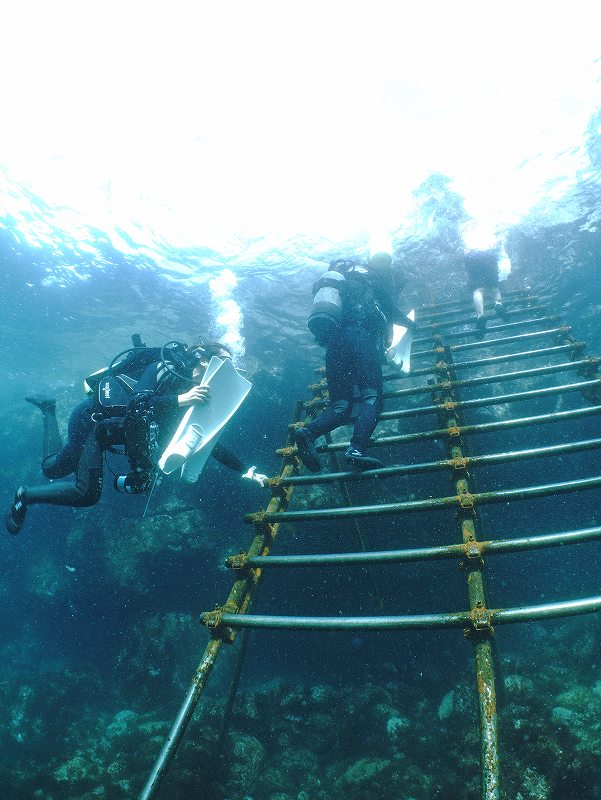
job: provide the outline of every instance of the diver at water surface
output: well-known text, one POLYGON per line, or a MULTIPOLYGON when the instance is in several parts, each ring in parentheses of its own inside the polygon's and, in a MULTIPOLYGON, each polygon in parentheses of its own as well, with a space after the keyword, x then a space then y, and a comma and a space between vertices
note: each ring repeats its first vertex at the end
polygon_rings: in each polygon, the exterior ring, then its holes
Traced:
POLYGON ((318 343, 326 347, 326 374, 330 406, 307 425, 295 431, 294 437, 300 459, 311 472, 319 472, 321 467, 315 445, 316 438, 344 425, 354 424, 353 433, 345 457, 350 469, 363 470, 383 467, 382 461, 366 453, 383 404, 382 362, 394 323, 415 332, 417 325, 401 311, 395 300, 402 287, 401 277, 393 271, 391 255, 378 252, 367 265, 341 259, 330 263, 330 269, 314 286, 314 305, 309 321, 309 327, 318 343))
MULTIPOLYGON (((42 469, 44 476, 52 481, 74 474, 74 482, 58 481, 44 485, 18 488, 4 522, 9 532, 18 533, 24 524, 27 508, 35 503, 80 507, 92 506, 99 501, 102 493, 104 452, 111 451, 126 455, 130 463, 131 473, 115 478, 115 490, 142 495, 150 490, 155 476, 157 460, 177 428, 183 409, 210 401, 209 387, 200 385, 211 358, 230 359, 232 354, 228 347, 218 342, 205 342, 188 347, 178 342, 171 342, 161 348, 147 348, 141 344, 115 357, 108 368, 92 375, 85 382, 91 396, 76 406, 69 419, 67 444, 63 447, 56 416, 55 398, 38 395, 24 398, 42 411, 44 427, 42 469)), ((236 455, 218 443, 212 447, 211 456, 243 477, 265 486, 268 477, 256 472, 255 466, 248 469, 236 455)))

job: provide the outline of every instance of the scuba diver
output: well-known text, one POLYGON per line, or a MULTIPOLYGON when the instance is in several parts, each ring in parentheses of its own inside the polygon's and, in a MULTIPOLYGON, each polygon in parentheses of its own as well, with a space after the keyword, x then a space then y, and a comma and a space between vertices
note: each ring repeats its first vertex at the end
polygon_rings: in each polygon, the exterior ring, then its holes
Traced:
MULTIPOLYGON (((75 483, 59 482, 30 487, 22 486, 17 489, 13 502, 5 517, 7 531, 16 534, 22 528, 28 506, 35 504, 48 504, 87 508, 99 502, 103 487, 103 458, 106 451, 127 455, 131 469, 130 473, 114 478, 115 490, 135 494, 150 492, 157 472, 155 464, 178 424, 181 410, 209 401, 209 387, 199 385, 211 358, 231 359, 232 354, 228 347, 218 342, 203 342, 188 347, 179 342, 169 342, 161 348, 149 348, 142 343, 138 334, 133 335, 134 347, 117 355, 108 367, 100 370, 87 378, 84 385, 90 397, 76 406, 69 419, 67 444, 63 447, 56 416, 56 402, 52 397, 34 396, 24 398, 42 411, 43 419, 43 475, 52 480, 75 474, 75 483)), ((212 448, 211 455, 228 468, 264 486, 269 478, 252 467, 248 470, 236 455, 217 443, 212 448)))
POLYGON ((367 265, 343 259, 332 261, 329 269, 313 287, 314 301, 308 325, 317 342, 326 348, 326 374, 330 406, 306 426, 295 430, 294 437, 299 457, 308 470, 319 473, 321 467, 315 444, 316 439, 342 425, 354 424, 353 433, 345 457, 350 469, 361 470, 383 467, 382 461, 365 454, 382 408, 383 381, 381 364, 390 339, 393 323, 415 332, 417 325, 401 311, 395 300, 404 285, 400 275, 393 273, 391 255, 378 252, 367 265))
POLYGON ((475 331, 478 338, 483 338, 487 322, 484 316, 484 295, 491 295, 494 302, 494 311, 504 322, 507 318, 507 311, 502 299, 499 289, 499 262, 497 250, 493 248, 488 250, 472 250, 465 253, 464 264, 468 277, 469 288, 472 293, 472 297, 476 318, 475 331))

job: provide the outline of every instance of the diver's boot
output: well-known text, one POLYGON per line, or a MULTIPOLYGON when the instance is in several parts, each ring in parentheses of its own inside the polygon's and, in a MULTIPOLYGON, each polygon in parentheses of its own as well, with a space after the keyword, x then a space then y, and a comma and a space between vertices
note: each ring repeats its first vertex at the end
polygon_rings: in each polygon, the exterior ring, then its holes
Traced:
POLYGON ((321 471, 321 466, 313 439, 306 428, 299 428, 294 431, 294 440, 296 445, 299 458, 308 470, 315 473, 321 471))
POLYGON ((361 451, 351 445, 345 452, 345 457, 348 464, 351 469, 358 471, 383 468, 384 466, 383 462, 376 458, 366 455, 361 451))
POLYGON ((5 515, 5 525, 8 531, 13 534, 19 533, 24 523, 27 508, 26 503, 26 488, 22 486, 18 488, 12 504, 9 510, 5 515))
POLYGON ((44 395, 36 395, 25 397, 24 399, 41 410, 43 415, 43 431, 42 464, 50 456, 55 454, 61 451, 63 446, 62 439, 59 430, 56 415, 56 400, 52 397, 44 395))
POLYGON ((496 301, 494 304, 494 310, 497 316, 499 316, 502 321, 505 322, 507 321, 507 309, 505 305, 500 301, 496 301))
POLYGON ((486 329, 487 322, 485 316, 481 316, 476 319, 475 329, 476 337, 480 339, 484 337, 486 329))

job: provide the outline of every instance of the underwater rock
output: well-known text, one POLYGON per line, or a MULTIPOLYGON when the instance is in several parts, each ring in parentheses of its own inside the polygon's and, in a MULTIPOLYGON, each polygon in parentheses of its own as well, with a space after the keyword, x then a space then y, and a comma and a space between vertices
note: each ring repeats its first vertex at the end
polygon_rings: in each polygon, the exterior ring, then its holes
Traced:
POLYGON ((264 791, 269 794, 269 798, 281 796, 288 797, 283 791, 287 786, 287 780, 280 766, 269 766, 261 773, 261 784, 264 791))
POLYGON ((310 696, 313 703, 317 705, 322 705, 333 701, 336 695, 332 687, 321 685, 316 685, 310 688, 310 696))
POLYGON ((445 694, 441 701, 437 711, 437 716, 439 720, 444 720, 449 718, 453 714, 454 708, 454 692, 455 691, 451 690, 445 694))
POLYGON ((576 749, 581 753, 591 754, 596 757, 601 756, 601 731, 598 721, 601 715, 601 695, 598 690, 598 684, 590 688, 582 685, 573 685, 566 691, 558 695, 555 699, 556 705, 552 708, 551 719, 556 723, 567 728, 577 742, 576 749))
POLYGON ((386 729, 389 736, 395 742, 400 738, 401 732, 405 731, 410 728, 410 722, 407 717, 393 716, 388 719, 386 725, 386 729))
POLYGON ((37 597, 46 600, 51 600, 57 597, 67 594, 72 584, 71 576, 65 572, 64 565, 60 565, 58 560, 54 560, 47 553, 42 558, 31 563, 27 570, 27 589, 37 597))
POLYGON ((523 790, 524 788, 523 800, 547 800, 550 796, 550 787, 548 781, 532 767, 527 767, 524 772, 523 779, 523 790))
MULTIPOLYGON (((334 484, 326 484, 313 485, 301 492, 294 492, 289 506, 289 510, 305 510, 320 507, 330 507, 338 505, 339 501, 339 495, 334 484)), ((330 466, 324 453, 320 455, 323 471, 330 471, 330 466)), ((341 470, 346 470, 346 465, 340 465, 341 470)))
POLYGON ((318 773, 319 765, 316 755, 306 747, 300 746, 290 748, 281 754, 279 761, 282 770, 286 778, 287 783, 300 789, 309 785, 315 782, 314 776, 318 773))
POLYGON ((174 685, 183 690, 188 684, 195 668, 198 653, 187 646, 188 642, 194 641, 198 635, 198 626, 190 614, 170 612, 165 614, 157 614, 147 618, 131 628, 117 657, 123 683, 128 686, 135 685, 138 702, 142 697, 151 696, 155 702, 165 693, 169 693, 174 685))
POLYGON ((559 706, 555 706, 551 712, 551 718, 553 721, 568 727, 577 727, 581 725, 583 720, 582 715, 578 714, 576 711, 559 706))
POLYGON ((150 590, 143 576, 144 557, 156 557, 166 553, 178 553, 183 559, 193 554, 196 559, 211 559, 215 547, 214 534, 202 512, 197 510, 189 510, 171 514, 159 514, 140 520, 126 519, 116 523, 117 529, 112 525, 106 545, 106 558, 109 572, 119 584, 131 591, 146 593, 150 590))
POLYGON ((503 683, 505 689, 509 696, 517 699, 521 701, 535 697, 535 689, 533 681, 531 679, 519 674, 509 674, 504 676, 503 683))
POLYGON ((58 782, 74 785, 86 782, 94 782, 99 780, 102 774, 102 765, 99 759, 95 758, 80 750, 71 758, 55 769, 53 774, 58 782))
POLYGON ((255 785, 259 779, 260 771, 265 755, 265 749, 259 740, 253 736, 235 731, 229 733, 231 748, 231 765, 228 779, 225 786, 226 796, 230 800, 241 800, 254 790, 255 785))
POLYGON ((305 740, 308 746, 314 753, 325 756, 330 756, 336 750, 338 742, 338 734, 335 727, 332 723, 332 716, 324 713, 310 713, 305 718, 303 727, 305 731, 305 740))
POLYGON ((386 732, 386 739, 395 744, 402 738, 403 732, 409 729, 411 725, 409 718, 401 713, 397 708, 385 703, 379 703, 374 706, 373 713, 377 729, 384 729, 386 732))
POLYGON ((116 713, 113 719, 106 729, 106 736, 110 739, 119 738, 128 734, 138 719, 139 715, 132 711, 125 709, 116 713))
POLYGON ((368 785, 373 788, 375 778, 382 777, 392 764, 391 760, 376 758, 363 758, 353 763, 343 774, 340 779, 340 784, 350 788, 365 787, 368 785))

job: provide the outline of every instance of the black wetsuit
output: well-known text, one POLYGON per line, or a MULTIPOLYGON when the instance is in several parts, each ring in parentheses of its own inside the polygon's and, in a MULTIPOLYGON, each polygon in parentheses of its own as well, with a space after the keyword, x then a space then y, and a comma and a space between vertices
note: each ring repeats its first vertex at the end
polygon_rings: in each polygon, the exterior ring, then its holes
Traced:
POLYGON ((350 445, 361 452, 368 446, 383 404, 382 358, 392 324, 414 327, 414 323, 400 310, 394 299, 397 293, 391 274, 382 275, 368 269, 364 276, 369 282, 368 293, 372 295, 365 304, 355 303, 344 310, 342 324, 326 346, 326 373, 329 396, 329 407, 305 427, 312 440, 342 425, 355 423, 350 445))
POLYGON ((472 292, 478 289, 493 289, 498 287, 499 277, 498 257, 495 250, 488 250, 486 251, 475 251, 466 253, 464 260, 465 267, 468 277, 468 283, 469 287, 472 292))
MULTIPOLYGON (((67 444, 63 447, 60 441, 54 410, 43 410, 45 426, 43 472, 46 477, 52 479, 62 478, 75 473, 75 483, 60 482, 26 488, 24 499, 25 505, 42 503, 78 507, 92 506, 100 500, 103 486, 103 462, 104 452, 109 446, 98 433, 96 416, 101 407, 96 399, 90 398, 80 403, 73 411, 69 419, 67 444), (46 433, 50 427, 52 434, 46 433)), ((164 367, 163 362, 154 362, 146 368, 135 388, 136 392, 149 390, 153 393, 151 402, 159 429, 159 448, 161 452, 174 434, 183 412, 177 401, 178 395, 190 388, 192 382, 176 376, 164 367)), ((232 453, 217 443, 211 453, 220 463, 241 474, 245 471, 245 465, 232 453)))

